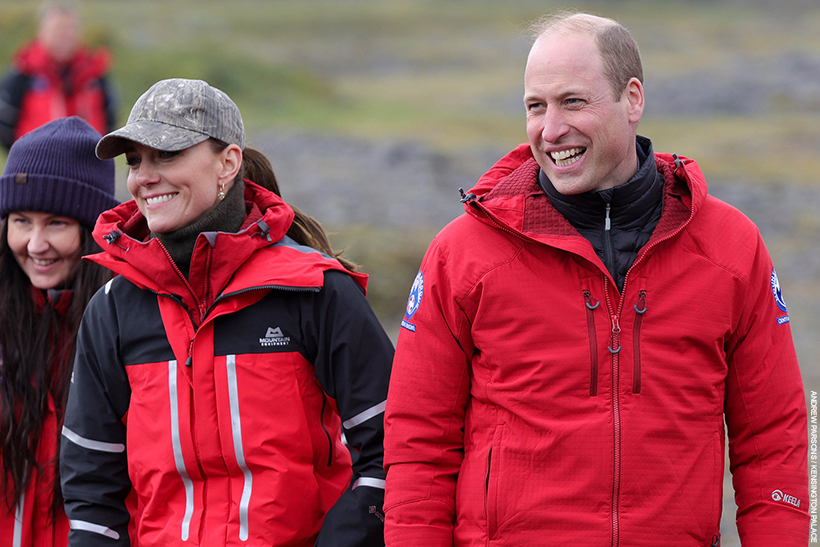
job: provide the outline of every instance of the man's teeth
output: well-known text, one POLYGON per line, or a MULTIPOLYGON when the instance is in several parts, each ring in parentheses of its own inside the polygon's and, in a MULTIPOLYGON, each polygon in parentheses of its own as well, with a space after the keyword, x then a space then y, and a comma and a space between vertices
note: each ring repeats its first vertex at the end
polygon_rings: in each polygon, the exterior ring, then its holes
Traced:
POLYGON ((572 149, 555 152, 551 152, 550 155, 558 167, 563 167, 571 165, 580 159, 583 153, 587 149, 583 148, 572 148, 572 149))
POLYGON ((32 260, 36 266, 47 266, 57 261, 55 260, 57 259, 42 259, 32 258, 32 260))
POLYGON ((146 203, 149 205, 153 205, 161 203, 166 202, 174 198, 176 194, 167 194, 163 195, 149 198, 146 199, 146 203))

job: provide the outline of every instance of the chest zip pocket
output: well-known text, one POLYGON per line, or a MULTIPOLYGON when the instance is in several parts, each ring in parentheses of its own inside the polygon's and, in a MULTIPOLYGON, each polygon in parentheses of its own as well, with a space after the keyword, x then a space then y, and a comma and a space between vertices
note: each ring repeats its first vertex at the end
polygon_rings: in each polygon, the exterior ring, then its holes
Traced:
POLYGON ((633 387, 632 392, 636 394, 640 393, 641 389, 641 361, 640 342, 641 326, 644 315, 647 309, 646 294, 644 289, 639 292, 639 298, 637 303, 634 307, 636 314, 634 322, 633 337, 633 357, 634 361, 633 372, 633 387))
POLYGON ((590 290, 584 290, 583 293, 585 301, 587 325, 588 325, 588 334, 590 349, 590 396, 594 398, 597 394, 598 374, 598 363, 597 338, 595 325, 594 310, 600 306, 600 301, 591 296, 590 290))

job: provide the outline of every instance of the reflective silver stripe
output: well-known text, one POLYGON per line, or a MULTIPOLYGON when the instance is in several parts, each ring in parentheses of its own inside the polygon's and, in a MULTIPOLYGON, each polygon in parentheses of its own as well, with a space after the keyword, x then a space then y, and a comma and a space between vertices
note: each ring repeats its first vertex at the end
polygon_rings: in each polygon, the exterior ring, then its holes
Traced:
POLYGON ((386 401, 383 402, 370 408, 343 422, 343 428, 349 429, 354 427, 384 412, 386 405, 386 401))
POLYGON ((73 520, 69 520, 70 528, 73 530, 81 530, 105 536, 117 540, 121 537, 116 531, 104 526, 84 521, 71 519, 73 520))
POLYGON ((125 445, 121 443, 110 443, 88 439, 80 436, 69 429, 65 426, 62 427, 62 435, 75 444, 84 448, 99 451, 113 453, 121 453, 125 451, 125 445))
POLYGON ((22 492, 19 503, 15 511, 15 518, 12 545, 14 547, 21 547, 22 543, 22 528, 24 516, 25 498, 25 492, 22 492))
POLYGON ((367 477, 361 477, 354 482, 352 489, 355 489, 360 486, 364 486, 382 489, 385 489, 385 480, 367 477))
POLYGON ((173 451, 176 468, 183 482, 186 498, 186 503, 185 512, 181 528, 181 539, 186 542, 189 537, 190 523, 193 515, 194 493, 193 483, 189 476, 185 467, 185 463, 183 458, 179 430, 179 415, 177 385, 177 361, 172 359, 169 363, 169 385, 172 443, 173 451))
POLYGON ((244 485, 239 507, 240 527, 240 533, 239 537, 241 541, 247 541, 249 533, 249 505, 252 487, 252 474, 245 462, 241 428, 236 371, 235 355, 227 355, 227 372, 233 443, 237 462, 244 475, 244 485))

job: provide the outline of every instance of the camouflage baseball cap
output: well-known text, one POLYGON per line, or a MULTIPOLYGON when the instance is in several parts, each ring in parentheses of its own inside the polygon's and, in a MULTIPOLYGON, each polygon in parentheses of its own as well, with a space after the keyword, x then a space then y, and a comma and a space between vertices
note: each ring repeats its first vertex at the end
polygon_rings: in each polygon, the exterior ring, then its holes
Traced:
POLYGON ((235 144, 244 150, 245 144, 244 126, 239 110, 233 101, 222 91, 201 80, 177 79, 168 79, 157 82, 135 102, 125 126, 104 136, 96 145, 96 156, 101 159, 109 159, 126 152, 129 140, 155 149, 165 151, 178 151, 202 142, 211 137, 229 144, 235 144))

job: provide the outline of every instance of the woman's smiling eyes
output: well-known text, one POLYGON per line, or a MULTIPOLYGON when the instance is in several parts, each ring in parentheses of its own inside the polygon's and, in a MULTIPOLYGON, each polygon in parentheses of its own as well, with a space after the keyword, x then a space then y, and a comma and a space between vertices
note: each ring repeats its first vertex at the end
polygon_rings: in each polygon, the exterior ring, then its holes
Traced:
MULTIPOLYGON (((168 161, 178 156, 182 151, 172 151, 152 150, 151 154, 159 161, 168 161)), ((131 168, 133 168, 140 164, 143 158, 142 155, 137 152, 126 152, 126 164, 131 168)))

